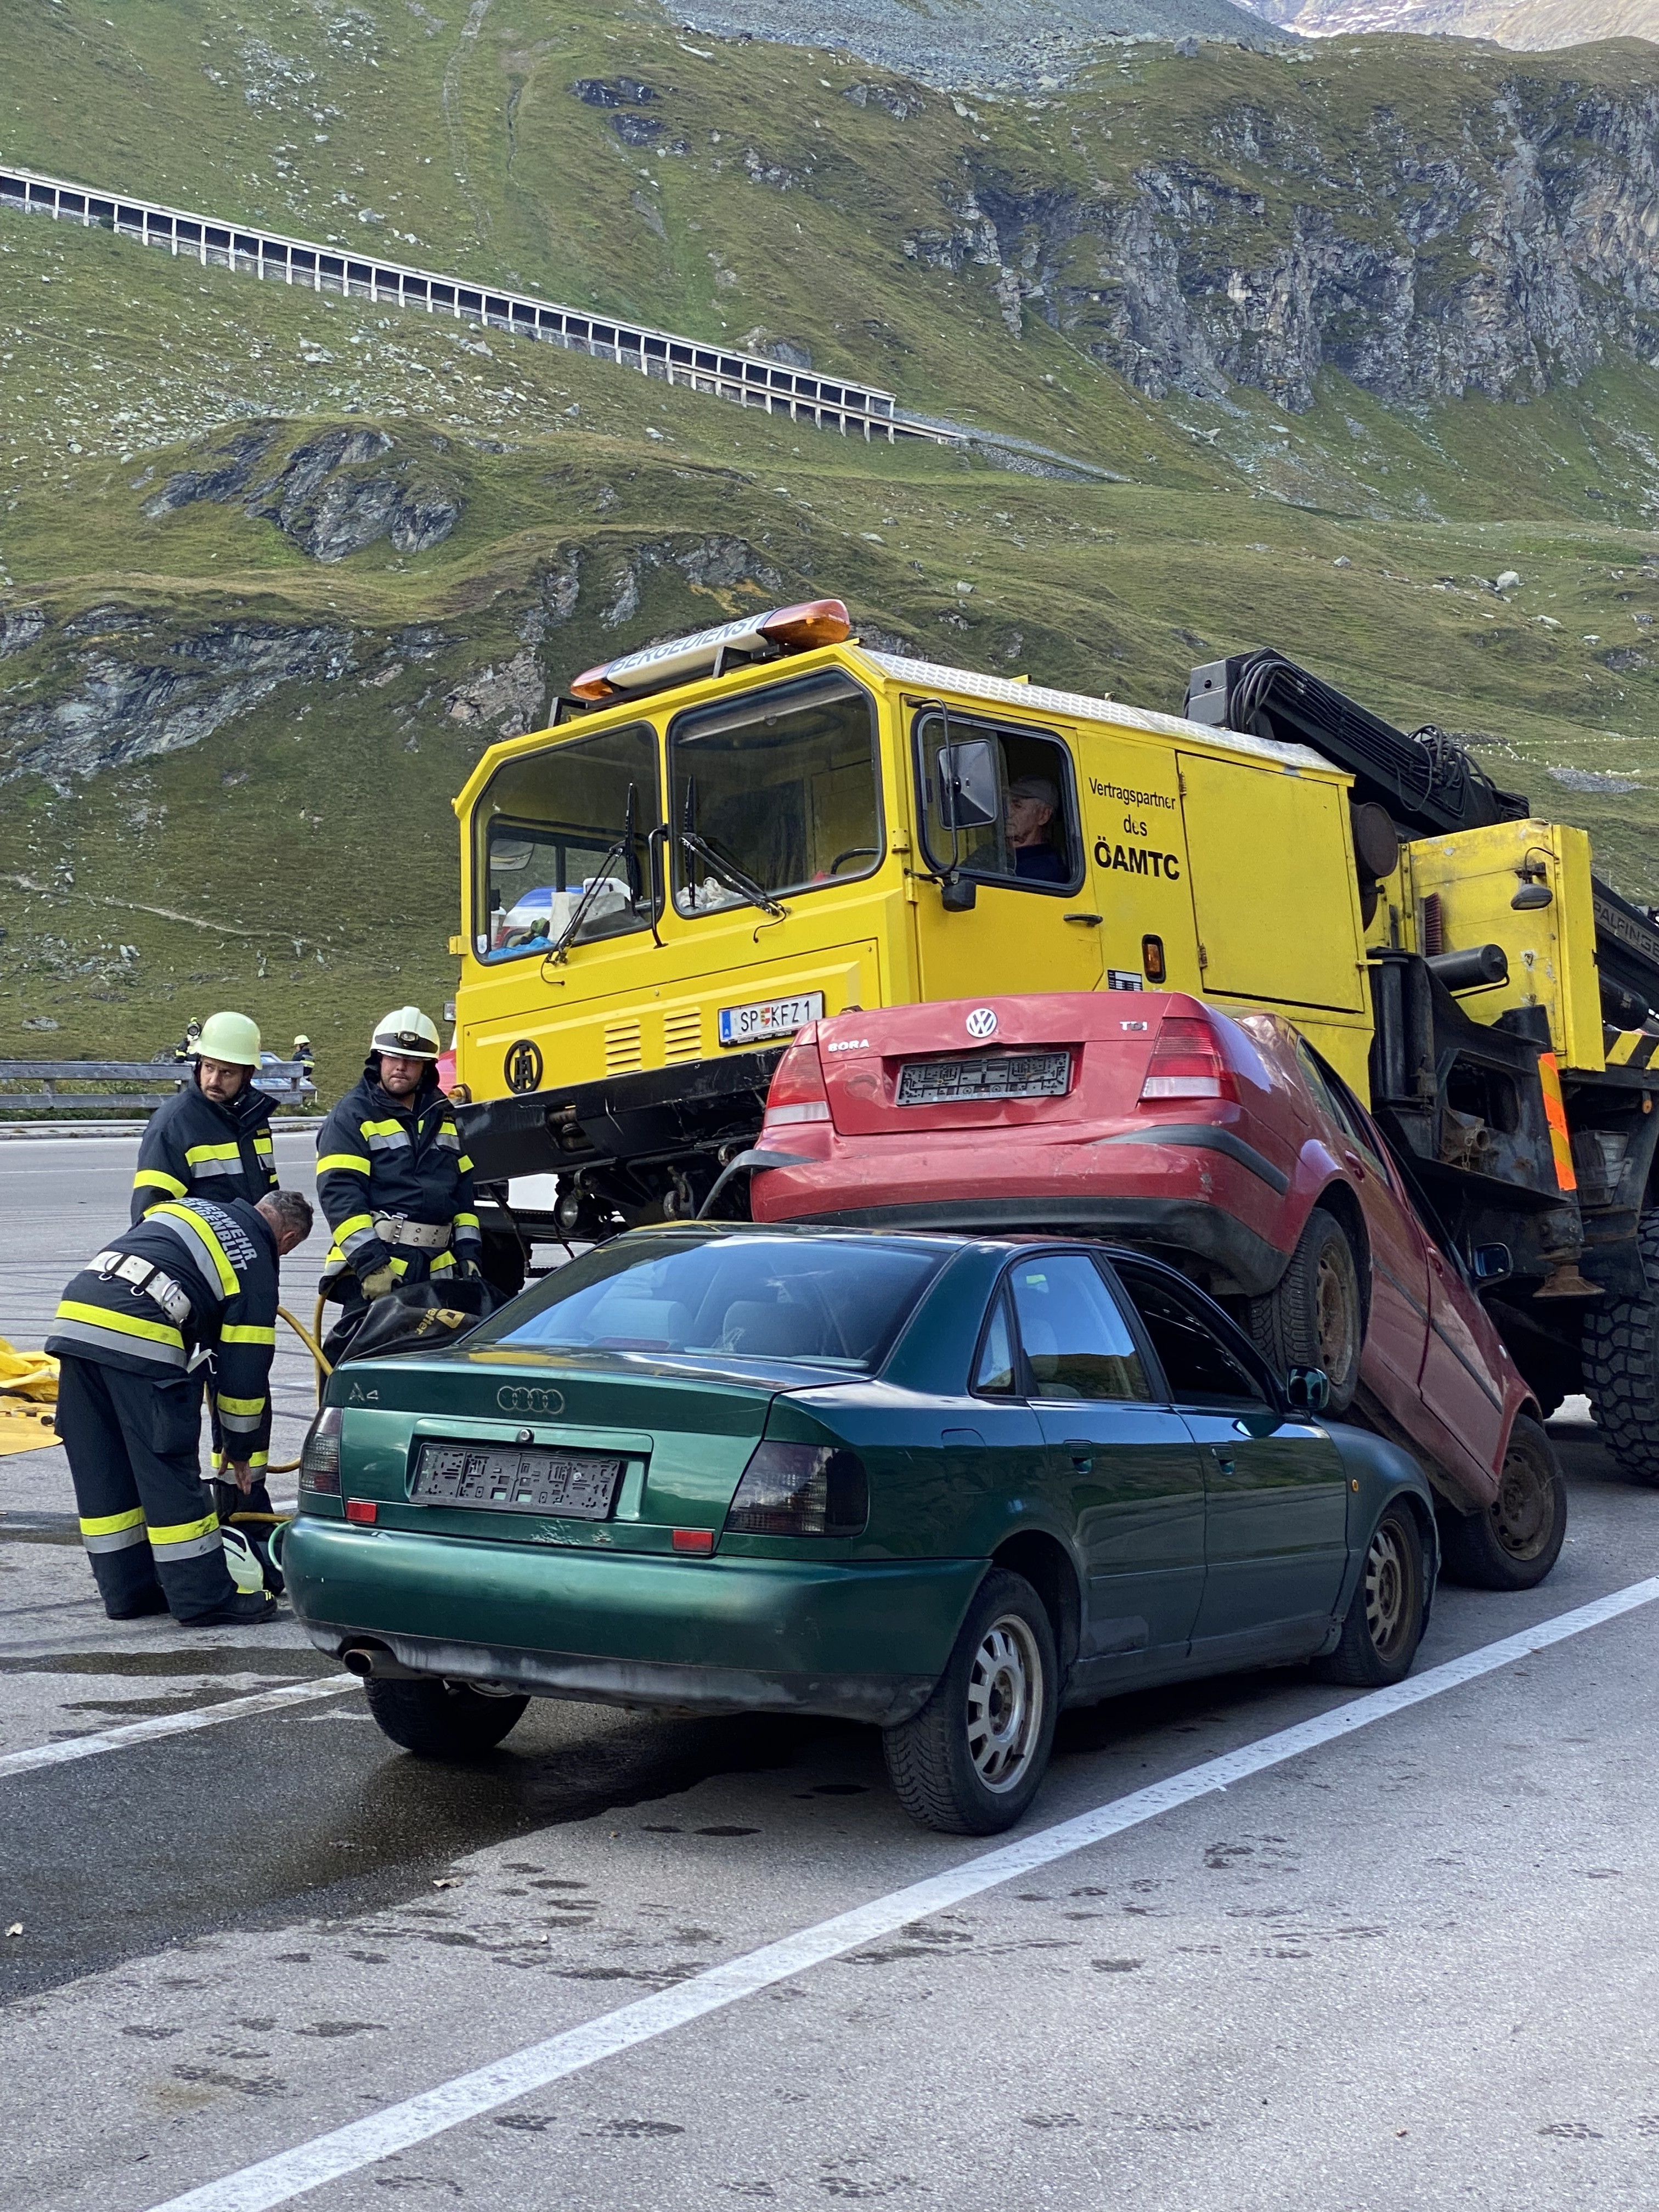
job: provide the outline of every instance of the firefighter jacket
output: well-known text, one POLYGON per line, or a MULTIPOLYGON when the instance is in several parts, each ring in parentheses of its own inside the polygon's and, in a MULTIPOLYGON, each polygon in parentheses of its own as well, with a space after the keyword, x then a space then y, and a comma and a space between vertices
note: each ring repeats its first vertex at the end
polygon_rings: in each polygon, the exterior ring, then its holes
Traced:
POLYGON ((212 1354, 211 1398, 229 1457, 262 1468, 267 1462, 271 1414, 269 1389, 278 1301, 278 1261, 273 1230, 253 1206, 240 1200, 224 1205, 198 1197, 158 1202, 141 1222, 118 1237, 67 1285, 47 1340, 48 1351, 158 1380, 176 1379, 191 1369, 199 1352, 212 1354))
POLYGON ((249 1081, 228 1105, 216 1103, 200 1090, 194 1068, 189 1084, 152 1115, 141 1143, 131 1200, 131 1221, 135 1225, 163 1200, 201 1194, 222 1204, 240 1199, 252 1205, 279 1185, 269 1122, 273 1102, 249 1081))
MULTIPOLYGON (((398 1276, 416 1280, 440 1276, 460 1261, 481 1261, 482 1237, 474 1199, 471 1162, 463 1148, 453 1107, 430 1068, 412 1099, 400 1103, 383 1090, 379 1082, 380 1055, 370 1054, 362 1079, 333 1109, 318 1139, 317 1193, 334 1238, 324 1273, 325 1290, 349 1273, 359 1280, 390 1264, 398 1276)), ((349 1298, 356 1285, 341 1283, 340 1291, 349 1298)))

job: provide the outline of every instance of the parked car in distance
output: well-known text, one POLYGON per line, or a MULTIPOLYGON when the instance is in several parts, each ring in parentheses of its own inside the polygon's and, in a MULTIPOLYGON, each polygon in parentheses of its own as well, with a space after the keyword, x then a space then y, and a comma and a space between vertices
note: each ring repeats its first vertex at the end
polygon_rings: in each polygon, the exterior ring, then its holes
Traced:
POLYGON ((951 1832, 994 1832, 1018 1820, 1039 1785, 1060 1709, 1186 1675, 1312 1660, 1340 1682, 1389 1684, 1407 1672, 1426 1620, 1439 1555, 1431 1492, 1414 1461, 1382 1438, 1316 1419, 1324 1378, 1298 1374, 1288 1390, 1221 1310, 1176 1272, 1143 1255, 1074 1241, 886 1234, 704 1224, 628 1233, 546 1276, 451 1349, 342 1364, 302 1453, 299 1507, 280 1553, 295 1609, 313 1643, 364 1676, 373 1715, 392 1741, 425 1755, 459 1756, 498 1744, 535 1694, 678 1710, 821 1713, 879 1725, 895 1790, 918 1820, 951 1832))
POLYGON ((1419 1456, 1439 1494, 1448 1575, 1486 1588, 1529 1589, 1550 1572, 1565 1537, 1566 1487, 1539 1407, 1477 1295, 1462 1257, 1430 1233, 1401 1169, 1363 1105, 1286 1019, 1267 1011, 1232 1018, 1186 993, 1112 992, 945 1002, 842 1015, 801 1030, 775 1073, 758 1149, 791 1162, 752 1174, 750 1206, 755 1218, 908 1230, 1111 1235, 1163 1255, 1231 1306, 1276 1370, 1318 1365, 1330 1379, 1330 1411, 1356 1416, 1419 1456))

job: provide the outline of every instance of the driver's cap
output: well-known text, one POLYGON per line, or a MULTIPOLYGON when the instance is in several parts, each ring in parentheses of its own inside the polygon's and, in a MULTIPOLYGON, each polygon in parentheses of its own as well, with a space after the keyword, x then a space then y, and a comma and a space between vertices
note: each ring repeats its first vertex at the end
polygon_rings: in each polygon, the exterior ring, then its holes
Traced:
POLYGON ((371 1048, 376 1052, 405 1057, 437 1060, 441 1048, 436 1024, 416 1006, 412 1005, 391 1011, 378 1023, 371 1040, 371 1048))

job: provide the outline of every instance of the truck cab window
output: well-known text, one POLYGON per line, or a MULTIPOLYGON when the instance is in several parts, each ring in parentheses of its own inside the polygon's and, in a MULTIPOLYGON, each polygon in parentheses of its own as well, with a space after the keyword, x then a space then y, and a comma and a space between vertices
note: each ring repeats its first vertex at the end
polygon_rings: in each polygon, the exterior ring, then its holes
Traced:
POLYGON ((671 844, 675 851, 675 906, 685 915, 754 902, 751 887, 774 897, 866 877, 880 866, 884 851, 873 701, 849 676, 833 671, 683 714, 670 726, 671 844))
POLYGON ((1061 892, 1073 891, 1080 883, 1082 845, 1071 756, 1063 742, 1041 733, 975 720, 923 708, 915 724, 925 855, 936 872, 960 871, 980 880, 1061 892))
POLYGON ((658 905, 648 850, 650 834, 660 823, 656 732, 650 724, 636 724, 589 738, 553 744, 509 761, 490 779, 477 810, 475 947, 478 958, 492 962, 548 952, 580 914, 573 944, 649 927, 658 905))

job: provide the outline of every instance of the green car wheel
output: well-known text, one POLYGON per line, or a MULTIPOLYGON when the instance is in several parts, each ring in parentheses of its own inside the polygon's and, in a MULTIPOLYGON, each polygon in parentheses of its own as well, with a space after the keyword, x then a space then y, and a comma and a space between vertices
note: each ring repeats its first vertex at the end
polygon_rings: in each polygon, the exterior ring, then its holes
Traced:
POLYGON ((947 1834, 990 1834, 1012 1827, 1030 1805, 1048 1763, 1058 1708, 1059 1674, 1053 1626, 1033 1586, 1017 1575, 994 1569, 983 1581, 963 1623, 948 1664, 927 1703, 912 1720, 884 1731, 884 1746, 890 1779, 905 1809, 922 1825, 947 1834))
POLYGON ((418 1756, 439 1759, 463 1759, 481 1756, 497 1747, 519 1721, 530 1702, 526 1696, 488 1696, 467 1686, 435 1679, 369 1680, 363 1685, 370 1712, 383 1733, 395 1743, 418 1756))
POLYGON ((1412 1507, 1398 1500, 1387 1506, 1372 1534, 1340 1640, 1334 1651, 1314 1662, 1314 1671, 1325 1680, 1363 1687, 1389 1686, 1404 1679, 1409 1671, 1423 1635, 1428 1595, 1422 1538, 1412 1507))

